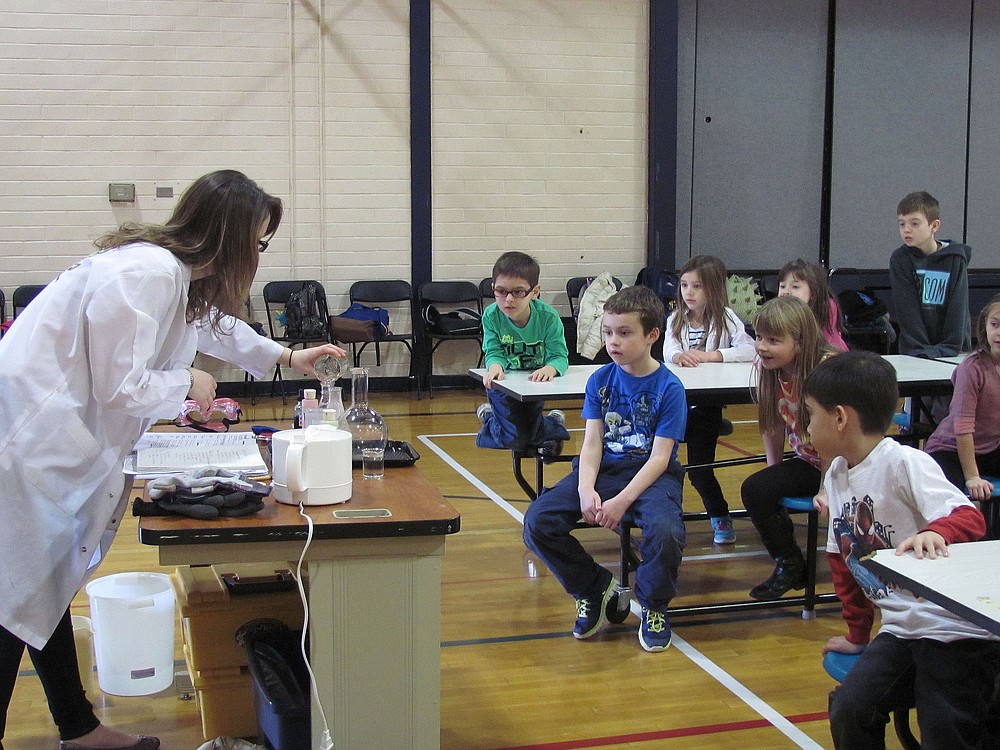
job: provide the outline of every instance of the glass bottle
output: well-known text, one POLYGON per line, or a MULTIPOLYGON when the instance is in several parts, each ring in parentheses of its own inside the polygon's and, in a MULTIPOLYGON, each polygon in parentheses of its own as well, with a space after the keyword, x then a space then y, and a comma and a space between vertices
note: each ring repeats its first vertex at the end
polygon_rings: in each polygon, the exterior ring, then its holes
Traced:
POLYGON ((321 393, 319 403, 323 416, 323 422, 340 427, 345 410, 342 399, 341 388, 333 385, 344 372, 344 361, 329 355, 323 355, 316 360, 314 368, 321 385, 321 393))
MULTIPOLYGON (((320 404, 323 416, 323 422, 334 426, 341 427, 345 411, 342 398, 342 391, 341 387, 333 386, 328 386, 324 384, 322 398, 320 404)), ((346 424, 341 428, 346 430, 346 424)))
MULTIPOLYGON (((344 416, 344 421, 352 435, 352 447, 354 455, 365 458, 365 463, 382 464, 387 440, 387 428, 381 415, 368 405, 368 368, 351 368, 352 390, 352 404, 344 416)), ((366 478, 377 478, 381 476, 381 470, 378 471, 378 477, 370 476, 366 466, 365 473, 366 478)))

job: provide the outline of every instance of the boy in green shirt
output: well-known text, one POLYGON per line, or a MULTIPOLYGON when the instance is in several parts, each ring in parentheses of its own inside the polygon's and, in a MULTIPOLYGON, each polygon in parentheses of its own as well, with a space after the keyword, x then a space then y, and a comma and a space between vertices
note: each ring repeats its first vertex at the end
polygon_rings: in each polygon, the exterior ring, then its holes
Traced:
POLYGON ((559 453, 563 441, 569 438, 563 412, 555 409, 543 417, 541 402, 520 402, 492 388, 493 381, 502 380, 508 370, 530 370, 529 380, 548 381, 565 373, 568 366, 568 353, 562 321, 554 308, 540 300, 539 265, 531 256, 517 251, 504 253, 494 265, 492 274, 495 303, 486 308, 482 318, 484 361, 487 372, 483 379, 488 401, 476 411, 483 424, 475 443, 480 448, 521 449, 530 446, 539 446, 555 455, 559 453))

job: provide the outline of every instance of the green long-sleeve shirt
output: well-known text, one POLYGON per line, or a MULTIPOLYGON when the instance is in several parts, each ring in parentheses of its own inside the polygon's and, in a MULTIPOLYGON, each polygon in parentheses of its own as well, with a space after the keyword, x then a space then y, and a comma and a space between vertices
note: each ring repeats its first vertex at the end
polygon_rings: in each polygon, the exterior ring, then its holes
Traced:
POLYGON ((485 356, 484 361, 487 369, 494 364, 502 365, 504 371, 517 370, 536 370, 546 365, 552 366, 559 376, 565 374, 568 364, 568 353, 563 324, 556 309, 536 298, 530 302, 530 318, 523 328, 516 327, 495 303, 485 309, 482 321, 484 338, 483 345, 485 356))

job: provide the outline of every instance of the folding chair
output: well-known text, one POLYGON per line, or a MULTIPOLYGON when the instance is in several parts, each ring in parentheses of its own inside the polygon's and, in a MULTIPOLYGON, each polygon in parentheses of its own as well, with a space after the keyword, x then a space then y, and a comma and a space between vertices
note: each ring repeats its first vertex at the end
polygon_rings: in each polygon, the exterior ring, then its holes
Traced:
POLYGON ((469 326, 467 331, 451 332, 429 321, 429 308, 441 305, 440 313, 446 313, 457 308, 466 307, 473 311, 481 318, 483 311, 482 299, 479 285, 468 281, 430 281, 423 284, 418 288, 417 303, 421 318, 423 346, 426 352, 426 362, 423 366, 427 380, 428 393, 433 397, 433 354, 444 341, 465 340, 476 340, 479 345, 479 353, 477 365, 482 363, 482 326, 481 321, 475 326, 469 326))
POLYGON ((42 284, 40 285, 23 285, 16 288, 12 296, 12 316, 15 320, 19 313, 44 289, 46 285, 42 284))
MULTIPOLYGON (((413 322, 413 294, 411 285, 405 280, 367 280, 354 282, 349 289, 349 302, 382 307, 394 303, 396 308, 402 308, 405 302, 406 313, 410 316, 409 331, 389 333, 372 341, 350 342, 355 367, 361 367, 361 357, 368 346, 374 344, 376 359, 376 366, 381 366, 381 348, 383 344, 400 343, 404 345, 411 358, 408 378, 416 379, 419 399, 420 397, 420 380, 415 373, 412 360, 415 343, 415 326, 413 322)), ((397 330, 406 325, 399 322, 399 316, 390 317, 390 325, 397 330)))
MULTIPOLYGON (((272 281, 264 285, 263 292, 269 335, 274 340, 285 344, 290 348, 300 347, 304 348, 310 344, 330 343, 329 314, 325 290, 320 282, 313 280, 295 280, 291 281, 272 281), (278 314, 284 312, 284 307, 292 294, 301 291, 309 284, 313 285, 316 292, 318 312, 323 321, 324 327, 322 334, 311 337, 302 337, 290 336, 285 333, 279 333, 278 322, 278 314)), ((276 388, 280 388, 283 405, 286 400, 280 363, 276 364, 272 384, 272 396, 276 388)))
MULTIPOLYGON (((574 320, 577 318, 579 310, 579 302, 584 286, 594 277, 572 277, 567 281, 566 288, 566 292, 570 307, 571 315, 574 320)), ((613 282, 617 290, 621 290, 623 283, 616 277, 612 277, 613 282)))

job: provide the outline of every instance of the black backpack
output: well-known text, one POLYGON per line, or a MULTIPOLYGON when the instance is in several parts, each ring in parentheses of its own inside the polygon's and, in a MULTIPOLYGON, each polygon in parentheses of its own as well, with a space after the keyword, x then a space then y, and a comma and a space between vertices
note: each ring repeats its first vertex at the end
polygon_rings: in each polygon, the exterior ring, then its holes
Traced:
POLYGON ((286 336, 290 338, 305 339, 325 339, 327 335, 327 323, 320 314, 317 292, 315 285, 310 283, 305 285, 301 290, 290 295, 285 305, 285 316, 286 336))
POLYGON ((846 325, 852 328, 858 328, 872 326, 888 313, 886 305, 873 294, 867 291, 848 289, 838 293, 837 297, 840 308, 843 314, 846 325))
POLYGON ((663 303, 668 315, 677 309, 677 297, 680 281, 678 276, 674 271, 648 266, 641 269, 636 278, 636 285, 646 286, 652 290, 663 303))

